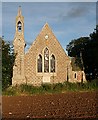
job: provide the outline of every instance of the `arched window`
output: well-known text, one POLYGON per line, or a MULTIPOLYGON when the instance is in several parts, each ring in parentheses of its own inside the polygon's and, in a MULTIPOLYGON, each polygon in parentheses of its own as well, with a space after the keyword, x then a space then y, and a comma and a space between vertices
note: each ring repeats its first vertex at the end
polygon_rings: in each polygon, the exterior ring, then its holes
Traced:
POLYGON ((74 75, 74 78, 76 78, 76 72, 74 75))
POLYGON ((49 52, 48 48, 45 48, 44 53, 44 72, 49 72, 49 52))
POLYGON ((53 54, 51 57, 50 63, 51 61, 51 67, 50 65, 51 72, 55 72, 55 56, 53 54))
POLYGON ((40 55, 39 54, 37 62, 38 66, 37 64, 38 68, 38 72, 42 72, 42 56, 40 55))
POLYGON ((20 21, 19 21, 17 25, 18 31, 20 32, 22 28, 22 25, 20 21))

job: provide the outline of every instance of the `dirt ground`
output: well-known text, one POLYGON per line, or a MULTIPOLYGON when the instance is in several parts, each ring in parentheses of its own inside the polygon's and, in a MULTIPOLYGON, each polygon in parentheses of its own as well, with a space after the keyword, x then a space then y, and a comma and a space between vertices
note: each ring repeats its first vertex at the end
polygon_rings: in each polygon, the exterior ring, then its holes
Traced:
POLYGON ((98 92, 66 92, 68 93, 57 94, 49 95, 51 94, 45 95, 41 95, 23 96, 3 96, 2 99, 2 120, 8 120, 6 119, 17 120, 24 120, 28 119, 33 120, 34 118, 38 119, 42 119, 42 120, 47 118, 52 120, 56 119, 57 120, 59 119, 64 120, 74 120, 78 119, 85 120, 98 120, 98 100, 97 101, 98 92))

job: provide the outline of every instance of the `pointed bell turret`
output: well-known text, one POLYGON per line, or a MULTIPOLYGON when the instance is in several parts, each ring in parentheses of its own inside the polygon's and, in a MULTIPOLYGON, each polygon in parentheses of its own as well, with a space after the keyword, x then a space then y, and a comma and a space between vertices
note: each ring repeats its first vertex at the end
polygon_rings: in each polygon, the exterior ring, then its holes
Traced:
POLYGON ((21 7, 22 6, 19 6, 18 11, 18 13, 16 17, 16 28, 13 44, 14 48, 14 52, 16 56, 15 57, 14 65, 13 68, 13 72, 12 85, 20 84, 21 80, 24 84, 25 82, 24 67, 24 60, 25 50, 25 46, 24 31, 24 17, 22 16, 21 7))

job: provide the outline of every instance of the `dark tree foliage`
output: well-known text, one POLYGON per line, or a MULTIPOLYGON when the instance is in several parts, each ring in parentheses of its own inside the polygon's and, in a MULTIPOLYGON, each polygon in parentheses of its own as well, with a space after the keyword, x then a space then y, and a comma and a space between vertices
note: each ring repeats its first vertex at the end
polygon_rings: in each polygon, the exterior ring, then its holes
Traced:
POLYGON ((0 39, 2 42, 2 88, 4 89, 8 87, 8 86, 12 84, 12 80, 13 66, 15 57, 13 51, 13 47, 11 47, 10 43, 6 43, 5 41, 0 38, 0 39))
POLYGON ((89 38, 90 37, 80 37, 82 38, 75 39, 70 42, 67 46, 66 50, 68 51, 68 55, 72 57, 77 57, 75 56, 80 57, 80 51, 84 51, 84 49, 88 42, 89 38))
POLYGON ((78 39, 72 40, 67 46, 68 55, 72 57, 75 57, 76 59, 76 64, 77 62, 79 66, 80 65, 82 64, 82 68, 83 67, 86 74, 86 76, 87 80, 91 80, 97 78, 98 78, 98 52, 97 54, 98 50, 98 26, 96 26, 96 28, 94 32, 89 35, 89 37, 81 37, 78 39), (79 62, 80 61, 82 62, 79 62))
POLYGON ((86 52, 85 56, 87 56, 87 59, 88 61, 85 60, 85 64, 89 65, 88 66, 87 72, 88 70, 91 75, 91 79, 98 78, 98 26, 96 26, 96 28, 94 32, 90 34, 90 39, 86 48, 86 52))
POLYGON ((85 51, 86 46, 88 43, 89 37, 80 37, 82 38, 75 39, 70 42, 67 46, 66 50, 68 51, 68 55, 71 57, 75 57, 75 62, 76 66, 78 66, 82 71, 84 66, 84 64, 83 66, 84 60, 83 59, 85 51))

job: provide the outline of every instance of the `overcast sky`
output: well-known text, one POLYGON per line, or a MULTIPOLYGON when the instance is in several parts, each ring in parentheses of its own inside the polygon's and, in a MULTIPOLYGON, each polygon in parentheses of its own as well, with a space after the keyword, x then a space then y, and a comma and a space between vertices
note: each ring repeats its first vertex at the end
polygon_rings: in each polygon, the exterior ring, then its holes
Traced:
POLYGON ((24 15, 24 19, 25 29, 24 33, 25 37, 25 40, 28 46, 27 47, 32 44, 36 37, 39 33, 46 22, 48 22, 49 26, 53 29, 52 30, 64 49, 66 49, 66 46, 71 40, 76 39, 80 37, 87 36, 94 30, 96 23, 96 2, 59 2, 49 3, 47 2, 43 3, 35 2, 37 3, 31 2, 3 2, 2 5, 2 34, 4 35, 4 39, 12 42, 14 38, 15 30, 15 21, 18 10, 18 7, 21 6, 22 12, 23 17, 24 15))

